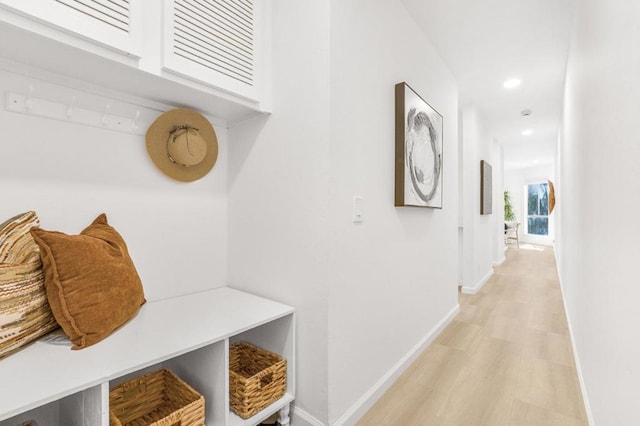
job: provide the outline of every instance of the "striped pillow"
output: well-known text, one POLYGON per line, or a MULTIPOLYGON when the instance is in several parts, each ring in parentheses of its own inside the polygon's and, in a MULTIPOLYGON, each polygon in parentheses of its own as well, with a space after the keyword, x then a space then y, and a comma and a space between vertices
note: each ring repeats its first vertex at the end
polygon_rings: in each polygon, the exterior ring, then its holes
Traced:
POLYGON ((0 358, 5 356, 56 328, 58 326, 51 312, 45 292, 43 271, 38 247, 29 232, 30 229, 39 225, 39 221, 35 212, 27 212, 12 218, 0 225, 0 358))

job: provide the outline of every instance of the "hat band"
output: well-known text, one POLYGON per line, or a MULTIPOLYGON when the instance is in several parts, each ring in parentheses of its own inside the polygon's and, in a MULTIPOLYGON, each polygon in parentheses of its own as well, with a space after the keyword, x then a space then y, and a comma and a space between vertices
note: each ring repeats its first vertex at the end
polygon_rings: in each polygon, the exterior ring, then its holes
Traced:
POLYGON ((187 149, 190 153, 189 140, 188 134, 197 135, 198 129, 187 124, 181 124, 175 126, 170 132, 166 145, 166 153, 168 158, 171 162, 175 164, 187 168, 192 166, 185 164, 176 161, 171 155, 169 149, 169 144, 175 142, 176 138, 184 134, 186 137, 187 149))

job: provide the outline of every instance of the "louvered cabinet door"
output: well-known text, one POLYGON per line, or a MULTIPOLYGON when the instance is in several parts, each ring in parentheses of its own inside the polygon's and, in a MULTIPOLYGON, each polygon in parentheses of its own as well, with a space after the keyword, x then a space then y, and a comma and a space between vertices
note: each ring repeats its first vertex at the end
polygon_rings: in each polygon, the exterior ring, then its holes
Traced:
MULTIPOLYGON (((137 35, 137 26, 135 22, 141 0, 0 0, 0 8, 26 16, 34 21, 35 25, 40 25, 72 35, 78 38, 134 58, 140 58, 140 41, 137 35)), ((52 36, 48 33, 43 35, 52 36)))
POLYGON ((268 41, 266 31, 266 19, 269 0, 164 0, 163 69, 190 79, 244 98, 252 102, 260 102, 264 94, 264 50, 268 41))

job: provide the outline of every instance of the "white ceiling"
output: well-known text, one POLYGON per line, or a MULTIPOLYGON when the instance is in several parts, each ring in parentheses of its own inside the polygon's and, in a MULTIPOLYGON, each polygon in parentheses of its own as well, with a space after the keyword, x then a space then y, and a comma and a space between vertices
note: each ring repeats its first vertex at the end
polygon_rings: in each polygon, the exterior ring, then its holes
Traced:
POLYGON ((505 152, 505 167, 520 167, 553 161, 559 127, 561 120, 563 89, 573 11, 576 0, 403 0, 409 12, 434 44, 442 57, 458 80, 461 105, 475 104, 489 124, 495 138, 504 145, 505 152), (510 90, 503 89, 504 81, 515 76, 523 81, 520 87, 510 90), (534 113, 528 117, 522 117, 519 112, 530 108, 534 113), (527 128, 535 132, 530 136, 524 136, 520 133, 527 128))

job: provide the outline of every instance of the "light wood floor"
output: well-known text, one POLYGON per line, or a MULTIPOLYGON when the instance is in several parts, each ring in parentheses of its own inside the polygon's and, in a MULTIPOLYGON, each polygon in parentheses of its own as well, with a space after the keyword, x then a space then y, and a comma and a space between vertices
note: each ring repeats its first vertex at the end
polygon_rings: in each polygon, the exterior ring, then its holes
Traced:
POLYGON ((569 426, 588 425, 572 352, 552 248, 522 245, 520 249, 509 246, 506 262, 495 270, 495 274, 477 295, 459 294, 461 312, 453 321, 363 418, 357 425, 414 425, 459 426, 487 425, 494 426, 569 426))

